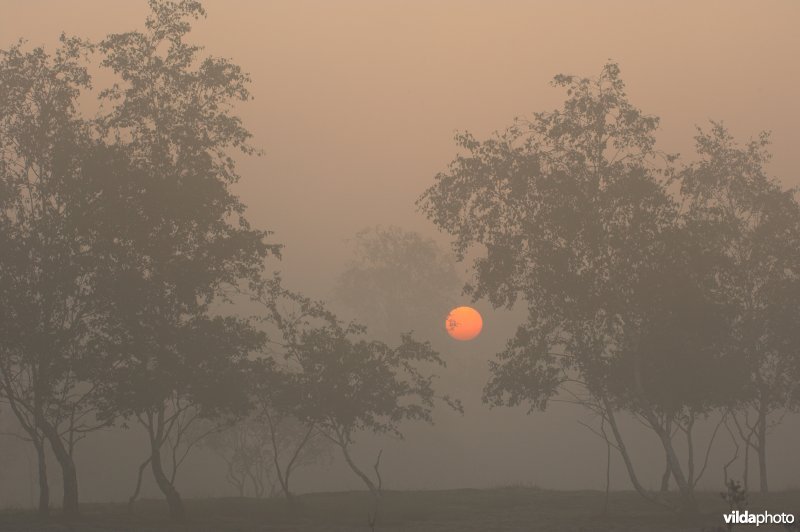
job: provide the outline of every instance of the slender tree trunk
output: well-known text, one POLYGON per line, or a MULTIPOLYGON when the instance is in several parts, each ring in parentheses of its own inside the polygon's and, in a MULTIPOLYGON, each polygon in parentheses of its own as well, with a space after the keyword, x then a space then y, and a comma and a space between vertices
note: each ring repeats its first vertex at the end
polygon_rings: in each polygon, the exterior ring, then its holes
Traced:
POLYGON ((667 462, 680 494, 682 503, 680 508, 685 512, 694 512, 698 509, 691 485, 691 479, 687 481, 682 469, 673 445, 671 431, 660 424, 648 401, 644 392, 643 380, 641 374, 641 361, 639 356, 634 358, 634 374, 635 388, 639 397, 640 409, 645 419, 658 436, 666 453, 667 462))
POLYGON ((290 470, 287 470, 287 475, 284 474, 280 463, 274 431, 271 431, 271 435, 273 444, 273 461, 278 481, 286 499, 291 506, 294 502, 293 495, 289 488, 289 476, 290 470))
POLYGON ((46 464, 46 457, 44 443, 40 440, 33 439, 33 443, 37 452, 38 472, 39 498, 38 503, 38 513, 43 516, 49 516, 49 504, 50 500, 46 464))
POLYGON ((743 464, 743 487, 745 491, 749 491, 749 472, 750 450, 750 443, 749 439, 745 441, 745 446, 743 464))
MULTIPOLYGON (((605 475, 605 493, 604 502, 603 515, 608 515, 609 511, 610 492, 611 482, 610 476, 611 472, 611 450, 612 446, 610 441, 606 438, 607 452, 607 459, 605 475)), ((605 436, 605 431, 603 431, 603 435, 605 436)))
POLYGON ((762 400, 759 405, 757 426, 758 428, 757 433, 758 443, 757 447, 759 467, 760 493, 769 493, 768 485, 766 448, 767 448, 767 421, 768 414, 766 406, 766 401, 762 400))
MULTIPOLYGON (((669 455, 664 451, 664 472, 661 476, 661 493, 665 493, 669 491, 669 479, 672 475, 672 469, 669 465, 669 455)), ((667 421, 667 431, 672 432, 672 423, 669 421, 667 421)))
POLYGON ((44 437, 38 425, 39 421, 42 417, 39 394, 34 394, 34 403, 33 420, 24 414, 13 391, 13 386, 8 379, 8 372, 4 375, 1 371, 0 374, 6 378, 0 384, 3 393, 2 397, 7 400, 8 404, 22 427, 28 433, 37 453, 38 477, 39 490, 38 513, 43 516, 48 516, 50 499, 47 473, 46 456, 44 444, 44 437))
POLYGON ((129 498, 128 504, 128 508, 129 512, 133 513, 133 506, 139 495, 143 478, 144 471, 151 461, 151 457, 149 457, 139 466, 137 474, 137 480, 134 492, 129 498))
MULTIPOLYGON (((668 456, 665 451, 665 469, 662 475, 661 479, 660 492, 665 493, 669 491, 669 482, 672 473, 668 456)), ((672 433, 672 426, 671 419, 667 420, 666 428, 668 432, 672 433)))
POLYGON ((164 472, 159 448, 153 448, 151 458, 152 471, 156 482, 159 488, 165 496, 169 509, 170 517, 173 521, 182 522, 185 518, 185 512, 182 500, 179 494, 164 472))
POLYGON ((659 424, 651 412, 646 412, 646 417, 654 430, 658 435, 667 456, 667 460, 677 487, 681 496, 682 506, 682 510, 686 512, 694 512, 697 508, 696 501, 689 481, 687 481, 672 443, 671 435, 664 430, 659 424))
POLYGON ((289 488, 288 479, 283 477, 282 473, 278 469, 278 480, 285 497, 290 504, 293 503, 293 495, 289 488))
POLYGON ((314 429, 314 424, 310 425, 303 438, 296 448, 292 456, 284 469, 282 469, 279 456, 279 446, 277 440, 277 424, 273 419, 267 408, 265 412, 269 426, 271 442, 273 449, 273 462, 278 480, 288 502, 293 505, 294 499, 289 487, 290 476, 295 464, 299 457, 301 452, 312 436, 314 429))
POLYGON ((347 443, 340 443, 344 458, 351 469, 357 476, 359 476, 374 496, 380 496, 380 491, 373 481, 354 463, 347 449, 347 443))
MULTIPOLYGON (((259 462, 250 467, 258 470, 254 472, 252 470, 247 473, 253 487, 254 494, 256 498, 262 498, 264 494, 264 486, 263 475, 259 469, 261 465, 259 462)), ((242 487, 243 485, 243 491, 242 496, 244 496, 244 488, 246 480, 243 477, 242 487)))
POLYGON ((177 522, 183 522, 185 519, 185 512, 182 500, 178 492, 164 471, 160 450, 165 441, 164 428, 164 421, 165 409, 162 403, 153 417, 152 411, 148 413, 148 422, 147 427, 150 438, 151 450, 150 463, 154 478, 159 488, 165 497, 168 505, 171 519, 177 522))
POLYGON ((264 411, 269 427, 271 443, 273 449, 272 458, 277 478, 280 486, 290 506, 293 504, 293 497, 289 487, 289 475, 291 471, 287 469, 287 475, 284 476, 279 457, 279 446, 277 442, 277 437, 276 433, 277 429, 277 423, 273 421, 273 419, 268 407, 264 409, 264 411))
POLYGON ((669 481, 672 473, 671 470, 669 460, 665 452, 665 469, 662 475, 661 479, 660 492, 664 493, 669 491, 669 481))
POLYGON ((687 424, 686 430, 687 452, 687 471, 688 489, 692 494, 694 491, 694 486, 696 482, 695 475, 694 450, 693 434, 692 434, 694 423, 694 414, 691 419, 687 424))
POLYGON ((641 484, 636 474, 635 469, 621 434, 612 408, 607 400, 602 399, 602 403, 605 416, 612 430, 616 443, 616 447, 623 460, 629 478, 636 492, 645 499, 660 506, 666 505, 652 496, 641 484))

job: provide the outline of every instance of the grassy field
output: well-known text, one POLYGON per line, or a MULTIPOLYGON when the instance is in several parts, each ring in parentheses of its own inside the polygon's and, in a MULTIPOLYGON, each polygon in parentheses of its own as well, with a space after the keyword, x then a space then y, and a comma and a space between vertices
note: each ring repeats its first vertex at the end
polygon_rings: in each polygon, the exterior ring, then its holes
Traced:
MULTIPOLYGON (((610 494, 609 513, 603 514, 605 494, 594 491, 551 491, 532 488, 500 488, 481 490, 411 491, 386 492, 381 500, 376 531, 387 532, 458 531, 473 532, 528 531, 720 531, 725 504, 716 493, 699 494, 701 513, 691 516, 680 516, 658 509, 629 491, 610 494)), ((165 502, 147 499, 138 503, 132 515, 124 504, 85 504, 81 521, 69 524, 57 520, 41 521, 33 512, 7 511, 0 513, 0 531, 151 531, 155 532, 214 531, 236 532, 265 531, 310 532, 369 531, 368 516, 371 500, 367 493, 359 492, 311 494, 300 496, 294 510, 283 501, 229 498, 186 501, 189 523, 179 526, 169 524, 165 502)), ((793 512, 800 517, 800 490, 773 494, 765 498, 751 495, 750 511, 793 512)), ((733 530, 756 530, 754 526, 740 525, 733 530)), ((760 526, 758 532, 770 530, 767 526, 760 526)))

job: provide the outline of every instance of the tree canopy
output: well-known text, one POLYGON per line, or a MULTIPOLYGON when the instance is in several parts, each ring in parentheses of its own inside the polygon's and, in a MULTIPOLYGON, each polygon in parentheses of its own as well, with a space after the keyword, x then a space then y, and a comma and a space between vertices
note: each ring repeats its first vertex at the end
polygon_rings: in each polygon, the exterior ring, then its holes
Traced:
POLYGON ((339 276, 334 291, 333 302, 354 314, 358 320, 368 326, 371 334, 386 340, 411 331, 426 335, 432 326, 439 329, 449 310, 453 307, 461 285, 461 281, 455 267, 454 257, 440 248, 434 240, 424 237, 418 233, 394 226, 384 227, 377 226, 359 231, 353 240, 354 256, 351 262, 339 276))

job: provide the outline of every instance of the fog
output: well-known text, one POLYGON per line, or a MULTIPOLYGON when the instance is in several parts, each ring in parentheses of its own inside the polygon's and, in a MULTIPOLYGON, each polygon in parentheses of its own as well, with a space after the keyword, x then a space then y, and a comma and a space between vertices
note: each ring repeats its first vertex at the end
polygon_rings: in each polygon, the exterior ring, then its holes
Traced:
MULTIPOLYGON (((447 248, 450 242, 414 205, 417 199, 456 155, 455 132, 469 130, 480 140, 524 117, 561 106, 565 94, 548 83, 558 72, 594 77, 609 59, 619 64, 631 102, 662 120, 657 134, 660 148, 692 158, 696 126, 721 119, 740 142, 768 129, 772 134, 770 172, 787 187, 799 185, 800 106, 795 95, 800 81, 800 34, 796 30, 800 7, 796 2, 635 2, 341 1, 204 1, 207 18, 196 22, 189 41, 204 46, 207 53, 231 59, 250 74, 253 100, 236 107, 263 156, 236 155, 242 178, 233 188, 247 206, 246 216, 253 226, 274 231, 271 240, 283 244, 282 260, 268 259, 268 270, 280 270, 287 285, 314 298, 332 301, 335 281, 352 260, 354 235, 365 227, 396 226, 415 231, 447 248)), ((554 402, 544 413, 522 407, 490 408, 480 399, 489 375, 488 364, 526 318, 526 308, 496 309, 487 301, 460 295, 457 303, 476 307, 484 317, 483 333, 472 342, 456 342, 446 335, 443 318, 431 328, 430 340, 449 365, 439 371, 442 389, 463 401, 464 414, 436 407, 433 424, 404 423, 404 439, 364 434, 355 436, 354 458, 368 465, 382 448, 382 477, 386 489, 484 488, 506 486, 535 486, 557 490, 604 489, 607 445, 580 423, 595 420, 579 407, 554 402)), ((145 2, 2 0, 0 7, 0 49, 23 37, 33 46, 55 47, 60 31, 98 41, 107 34, 141 28, 148 9, 145 2)), ((135 424, 94 433, 75 448, 83 502, 126 501, 135 487, 137 466, 147 457, 145 433, 135 424)), ((28 444, 6 435, 0 442, 0 506, 36 507, 35 455, 28 444)), ((800 419, 790 414, 770 435, 770 488, 777 490, 798 488, 800 419)), ((175 484, 184 498, 236 495, 225 481, 225 464, 206 449, 191 453, 175 484)), ((665 458, 654 435, 629 418, 620 421, 645 488, 658 489, 665 458)), ((299 468, 293 486, 298 493, 364 489, 335 452, 329 462, 299 468)), ((723 484, 722 465, 734 452, 727 435, 722 435, 699 489, 718 491, 723 484)), ((622 460, 614 453, 611 462, 611 489, 631 490, 622 460)), ((52 500, 59 498, 58 464, 50 458, 52 500)), ((145 474, 142 498, 160 498, 157 485, 145 474)), ((3 407, 3 431, 16 432, 13 416, 3 407)), ((715 424, 704 421, 697 439, 705 441, 715 424)), ((456 265, 463 279, 469 278, 469 260, 456 265)))

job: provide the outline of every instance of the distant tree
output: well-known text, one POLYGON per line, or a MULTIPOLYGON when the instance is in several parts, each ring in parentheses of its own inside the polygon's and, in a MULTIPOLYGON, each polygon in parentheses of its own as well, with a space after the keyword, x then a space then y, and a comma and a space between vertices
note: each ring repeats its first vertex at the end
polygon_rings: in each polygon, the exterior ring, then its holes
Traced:
POLYGON ((279 250, 266 242, 267 232, 251 229, 244 216, 244 206, 229 188, 238 178, 230 149, 255 152, 248 142, 250 134, 230 111, 234 102, 248 99, 248 78, 237 65, 215 57, 198 58, 199 47, 184 42, 191 20, 205 14, 198 1, 162 2, 153 0, 145 31, 110 35, 98 45, 104 56, 101 64, 119 76, 121 82, 101 93, 113 106, 99 124, 105 139, 129 161, 128 170, 109 177, 104 185, 104 224, 114 236, 106 244, 113 262, 101 279, 103 293, 114 320, 113 343, 118 362, 101 380, 103 414, 110 419, 118 417, 137 422, 147 431, 149 445, 148 458, 156 483, 165 496, 173 519, 182 520, 185 511, 172 474, 166 473, 161 450, 198 416, 214 418, 227 413, 241 415, 249 406, 249 396, 243 383, 249 354, 260 349, 264 338, 247 320, 231 315, 223 304, 241 284, 259 278, 266 256, 279 250))
POLYGON ((248 416, 220 430, 214 432, 203 439, 202 446, 212 451, 224 461, 227 467, 226 480, 236 491, 239 497, 246 496, 249 483, 253 494, 257 498, 272 495, 275 489, 274 475, 270 453, 269 436, 264 429, 263 425, 248 416))
POLYGON ((263 425, 244 422, 238 422, 228 429, 220 431, 206 438, 202 445, 211 450, 224 461, 227 467, 226 480, 236 491, 238 497, 246 497, 248 483, 250 481, 255 497, 263 497, 265 486, 270 485, 271 464, 269 460, 264 458, 264 452, 268 439, 263 432, 263 425))
POLYGON ((94 281, 106 262, 104 249, 97 245, 102 231, 91 217, 97 200, 96 175, 109 159, 107 151, 92 140, 90 124, 80 116, 75 103, 81 91, 90 88, 90 78, 83 61, 89 45, 79 40, 62 36, 60 45, 51 56, 40 47, 26 52, 20 43, 0 52, 0 250, 0 395, 7 403, 35 448, 39 464, 39 512, 48 513, 49 499, 44 444, 49 443, 61 469, 63 481, 63 512, 71 518, 78 514, 78 479, 73 454, 76 443, 89 432, 105 425, 94 419, 92 375, 108 366, 108 358, 103 356, 103 338, 107 332, 94 281))
POLYGON ((353 240, 354 258, 337 280, 332 301, 353 313, 359 321, 366 324, 372 334, 384 339, 393 338, 404 332, 415 331, 426 335, 431 327, 441 327, 450 309, 454 306, 462 284, 455 267, 455 260, 434 241, 415 232, 392 226, 385 228, 378 226, 360 231, 353 240))
MULTIPOLYGON (((368 340, 364 326, 342 323, 320 303, 282 288, 279 278, 275 278, 262 289, 259 299, 266 309, 266 318, 276 326, 278 333, 270 340, 278 347, 277 355, 283 359, 283 380, 295 393, 293 415, 318 431, 340 449, 347 464, 375 497, 380 494, 382 483, 379 470, 380 454, 374 468, 374 479, 352 459, 351 450, 358 432, 386 433, 401 437, 400 422, 417 420, 432 422, 432 413, 436 399, 430 368, 444 364, 428 342, 417 342, 409 335, 403 335, 398 346, 392 347, 378 340, 368 340)), ((438 398, 457 409, 461 404, 446 397, 438 398)))
POLYGON ((467 133, 456 136, 463 151, 420 198, 417 205, 436 225, 452 234, 459 258, 475 245, 486 252, 474 261, 475 281, 467 290, 476 298, 486 297, 493 305, 511 307, 520 299, 528 308, 528 319, 491 367, 492 377, 485 391, 485 400, 494 405, 530 404, 543 410, 552 399, 575 399, 602 417, 613 430, 612 440, 623 458, 634 487, 646 498, 655 500, 640 484, 613 414, 621 409, 640 418, 658 437, 686 509, 695 507, 693 488, 697 481, 691 452, 686 467, 680 464, 669 423, 682 416, 685 430, 690 430, 696 417, 710 411, 721 392, 694 375, 700 366, 704 376, 730 362, 723 357, 724 304, 705 288, 709 275, 703 268, 704 260, 716 260, 713 254, 695 255, 681 223, 678 204, 669 189, 674 159, 654 149, 658 119, 644 114, 629 102, 616 64, 608 63, 596 79, 557 75, 553 85, 566 88, 567 97, 561 109, 534 114, 484 142, 467 133), (689 309, 696 319, 710 322, 689 323, 680 315, 689 309), (667 332, 680 333, 677 341, 660 342, 670 338, 667 332), (674 389, 691 389, 690 394, 670 393, 674 389))
MULTIPOLYGON (((797 372, 800 349, 800 314, 797 303, 800 292, 800 208, 792 190, 784 190, 776 180, 769 177, 764 167, 769 159, 767 133, 741 147, 721 123, 712 123, 711 129, 697 133, 696 144, 700 160, 686 167, 680 175, 683 195, 688 199, 687 222, 724 256, 724 261, 717 262, 716 276, 718 289, 737 313, 732 336, 745 355, 749 380, 740 389, 733 407, 735 424, 746 447, 746 457, 751 448, 758 456, 761 492, 768 492, 767 457, 767 437, 770 428, 781 419, 776 413, 798 407, 799 376, 797 372)), ((744 479, 747 488, 747 464, 744 479)))
MULTIPOLYGON (((227 467, 226 479, 242 497, 247 494, 249 485, 255 497, 271 497, 281 490, 288 500, 293 500, 290 488, 290 477, 297 468, 313 464, 322 460, 329 454, 330 446, 316 431, 299 420, 283 413, 265 401, 262 394, 258 394, 254 402, 256 406, 247 417, 232 424, 226 429, 215 432, 204 439, 203 444, 224 460, 227 467)), ((269 384, 264 387, 273 390, 275 385, 269 384)))

